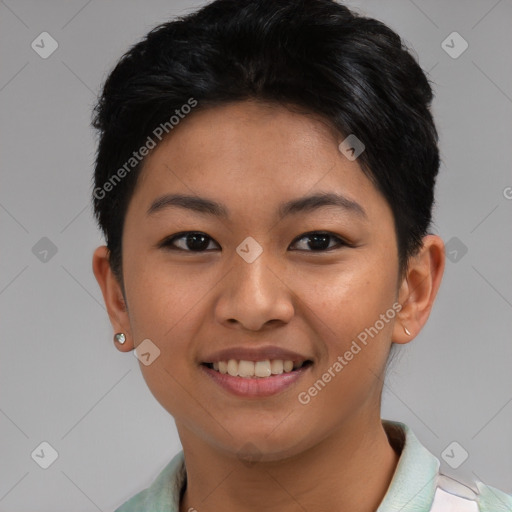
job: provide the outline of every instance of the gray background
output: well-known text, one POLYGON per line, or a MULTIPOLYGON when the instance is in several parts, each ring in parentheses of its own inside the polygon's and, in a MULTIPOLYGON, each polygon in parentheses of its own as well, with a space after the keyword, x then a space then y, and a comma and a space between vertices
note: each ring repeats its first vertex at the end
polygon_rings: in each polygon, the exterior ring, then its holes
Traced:
MULTIPOLYGON (((117 352, 112 342, 112 332, 91 267, 92 251, 103 242, 90 213, 89 201, 95 138, 89 124, 96 92, 119 55, 155 25, 175 14, 188 13, 203 2, 180 1, 0 0, 0 79, 2 182, 0 197, 2 240, 0 283, 1 323, 0 394, 0 512, 110 511, 149 483, 180 448, 174 422, 151 395, 142 378, 135 357, 117 352), (51 444, 60 456, 47 470, 42 469, 30 456, 43 440, 51 444), (30 46, 42 31, 48 31, 60 46, 51 56, 43 60, 30 46), (58 252, 42 252, 48 245, 49 238, 58 252)), ((413 47, 423 68, 429 71, 437 94, 433 110, 440 130, 443 163, 438 184, 434 230, 452 245, 443 283, 429 323, 415 341, 405 348, 387 378, 383 401, 383 417, 405 421, 422 441, 441 461, 444 471, 461 479, 477 479, 512 493, 512 342, 511 201, 512 69, 511 0, 348 1, 353 8, 387 22, 413 47), (440 44, 455 30, 470 44, 467 50, 456 59, 447 54, 440 44), (465 448, 470 457, 455 471, 442 459, 442 452, 454 441, 461 445, 452 452, 457 459, 465 448)))

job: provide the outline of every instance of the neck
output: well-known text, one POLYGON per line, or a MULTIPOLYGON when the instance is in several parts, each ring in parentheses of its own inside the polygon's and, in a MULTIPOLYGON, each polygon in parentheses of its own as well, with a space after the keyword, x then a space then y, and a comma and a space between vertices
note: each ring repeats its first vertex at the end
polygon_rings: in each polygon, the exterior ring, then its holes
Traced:
POLYGON ((184 432, 179 428, 185 455, 187 474, 187 486, 180 505, 181 512, 195 509, 199 512, 206 512, 222 510, 226 512, 259 512, 263 509, 269 512, 284 512, 302 510, 318 510, 320 505, 322 509, 357 512, 374 512, 384 498, 398 463, 399 456, 390 445, 381 421, 379 417, 370 424, 346 424, 332 435, 313 447, 297 455, 283 460, 246 464, 213 448, 188 432, 184 432))

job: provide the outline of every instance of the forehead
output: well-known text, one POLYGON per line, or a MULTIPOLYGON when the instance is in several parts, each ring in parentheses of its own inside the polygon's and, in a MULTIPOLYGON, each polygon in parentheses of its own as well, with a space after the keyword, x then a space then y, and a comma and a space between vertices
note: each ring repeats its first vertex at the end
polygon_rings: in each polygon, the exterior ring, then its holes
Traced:
MULTIPOLYGON (((197 161, 204 165, 204 159, 211 158, 216 161, 238 158, 245 163, 244 168, 255 162, 254 157, 264 163, 268 154, 273 162, 277 157, 281 166, 285 160, 294 160, 308 156, 308 160, 312 160, 319 149, 332 150, 339 136, 326 120, 317 115, 303 111, 297 111, 297 107, 288 107, 255 101, 243 101, 212 107, 194 112, 180 124, 160 146, 162 150, 166 147, 172 151, 179 147, 182 151, 181 157, 186 158, 188 165, 197 161)), ((150 159, 159 159, 156 150, 150 159)), ((264 173, 264 168, 260 167, 260 172, 264 173)))
POLYGON ((250 101, 244 101, 197 111, 183 120, 147 157, 141 174, 136 192, 137 200, 144 201, 146 205, 158 195, 174 192, 213 198, 242 212, 250 205, 261 210, 280 205, 286 200, 320 191, 337 192, 358 203, 365 203, 365 209, 378 215, 388 206, 384 199, 361 169, 357 161, 350 161, 339 151, 338 145, 344 138, 319 116, 279 106, 250 101))

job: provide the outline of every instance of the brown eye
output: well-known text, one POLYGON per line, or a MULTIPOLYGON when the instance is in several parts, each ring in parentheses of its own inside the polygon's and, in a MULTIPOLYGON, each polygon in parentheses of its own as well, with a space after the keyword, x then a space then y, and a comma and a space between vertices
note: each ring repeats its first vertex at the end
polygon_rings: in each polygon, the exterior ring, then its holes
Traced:
POLYGON ((185 232, 177 234, 165 239, 160 246, 160 247, 171 250, 177 250, 187 252, 206 252, 213 239, 204 233, 200 232, 185 232))
MULTIPOLYGON (((195 253, 202 252, 208 252, 216 248, 211 246, 211 242, 218 246, 218 245, 211 237, 204 233, 200 232, 193 232, 189 231, 176 234, 166 238, 159 246, 167 250, 172 250, 195 253)), ((328 232, 310 232, 303 235, 295 240, 292 245, 302 244, 302 248, 294 249, 309 252, 328 252, 334 249, 350 245, 338 236, 328 232), (307 243, 300 242, 305 239, 307 243)))
POLYGON ((306 250, 306 252, 322 252, 329 251, 334 248, 349 245, 345 242, 339 237, 333 234, 326 232, 312 232, 303 235, 299 238, 295 240, 300 241, 305 239, 309 240, 306 244, 302 244, 303 248, 305 246, 310 249, 298 249, 301 250, 306 250), (336 242, 334 246, 330 246, 330 241, 335 240, 336 242))

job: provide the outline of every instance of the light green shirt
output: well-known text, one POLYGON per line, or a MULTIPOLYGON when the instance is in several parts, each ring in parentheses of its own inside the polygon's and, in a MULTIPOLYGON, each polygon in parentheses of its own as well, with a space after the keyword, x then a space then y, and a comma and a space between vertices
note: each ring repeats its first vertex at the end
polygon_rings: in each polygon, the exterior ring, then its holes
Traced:
MULTIPOLYGON (((440 461, 422 445, 409 427, 402 423, 383 419, 383 425, 391 444, 400 454, 400 459, 387 492, 376 512, 512 512, 512 496, 480 482, 476 482, 473 489, 439 472, 440 461)), ((150 487, 138 493, 120 507, 114 512, 179 512, 179 503, 181 492, 186 482, 186 474, 183 451, 180 451, 161 472, 150 487)))

